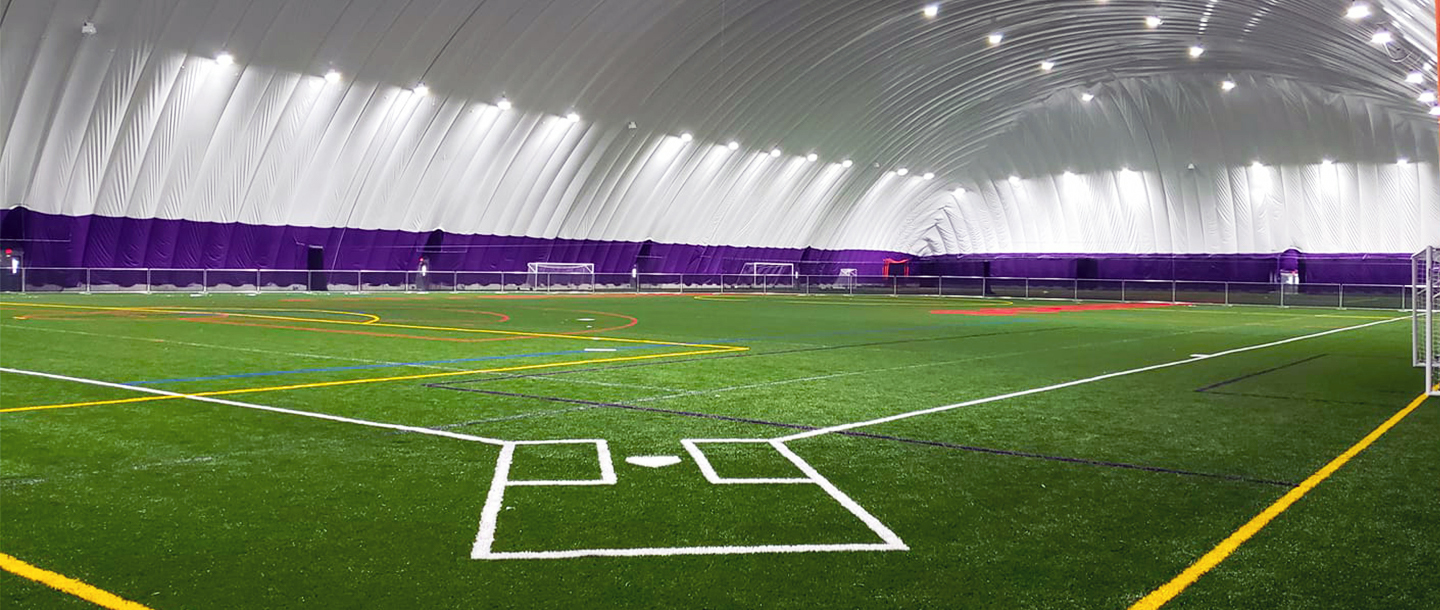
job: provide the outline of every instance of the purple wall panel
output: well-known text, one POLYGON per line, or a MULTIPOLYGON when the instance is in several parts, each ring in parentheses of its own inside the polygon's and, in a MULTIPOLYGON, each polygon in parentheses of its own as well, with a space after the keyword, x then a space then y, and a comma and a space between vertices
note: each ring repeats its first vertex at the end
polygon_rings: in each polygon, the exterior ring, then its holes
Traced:
MULTIPOLYGON (((837 275, 842 268, 856 268, 861 275, 882 275, 886 258, 911 258, 903 252, 774 248, 537 238, 518 236, 444 234, 427 249, 433 233, 386 230, 271 226, 95 216, 70 217, 18 209, 0 210, 0 238, 6 246, 23 248, 29 267, 139 267, 193 269, 305 269, 308 245, 324 246, 326 268, 346 270, 414 270, 422 253, 431 252, 433 270, 523 271, 529 261, 594 262, 597 273, 628 274, 635 265, 644 273, 703 274, 738 273, 746 261, 793 262, 801 274, 837 275)), ((956 255, 914 258, 911 274, 968 276, 1270 282, 1280 269, 1298 269, 1305 283, 1406 284, 1409 271, 1407 254, 1304 254, 1292 250, 1278 254, 1190 255, 1055 254, 956 255)))

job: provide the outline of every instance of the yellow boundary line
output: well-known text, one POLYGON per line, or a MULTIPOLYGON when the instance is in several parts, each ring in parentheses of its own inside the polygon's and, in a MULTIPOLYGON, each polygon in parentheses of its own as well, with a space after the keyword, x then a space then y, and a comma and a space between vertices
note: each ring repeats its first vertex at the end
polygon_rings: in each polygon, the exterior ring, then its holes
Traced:
POLYGON ((1156 610, 1168 603, 1237 550, 1240 546, 1360 453, 1366 449, 1425 402, 1427 395, 1422 394, 1343 453, 1327 464, 1241 527, 1170 581, 1161 586, 1131 606, 1129 610, 1156 610))
POLYGON ((39 568, 7 554, 0 553, 0 569, 82 599, 111 610, 152 610, 148 607, 126 599, 73 578, 54 572, 39 568))
POLYGON ((385 323, 372 321, 363 322, 242 313, 220 310, 173 309, 149 307, 86 306, 0 302, 0 306, 10 306, 91 310, 130 311, 136 312, 182 314, 200 314, 204 315, 223 314, 234 317, 344 325, 361 325, 369 327, 379 327, 448 332, 457 332, 577 340, 599 341, 684 347, 698 347, 718 349, 734 349, 729 346, 598 336, 499 330, 385 323))
POLYGON ((176 395, 157 395, 97 401, 0 409, 0 413, 8 413, 134 403, 176 399, 304 389, 423 379, 475 374, 499 373, 583 365, 632 361, 651 359, 702 355, 743 351, 749 351, 748 347, 727 347, 713 349, 682 352, 568 361, 489 369, 454 371, 374 378, 367 378, 252 388, 235 389, 176 395))

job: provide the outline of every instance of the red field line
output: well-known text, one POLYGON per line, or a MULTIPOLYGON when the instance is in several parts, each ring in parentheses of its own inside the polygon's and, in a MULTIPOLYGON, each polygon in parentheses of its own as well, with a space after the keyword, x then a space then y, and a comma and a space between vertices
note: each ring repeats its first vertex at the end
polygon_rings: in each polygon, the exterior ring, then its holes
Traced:
POLYGON ((932 310, 930 314, 953 315, 989 316, 1010 316, 1030 314, 1049 314, 1069 312, 1115 310, 1149 309, 1179 306, 1183 304, 1159 303, 1113 303, 1107 304, 1064 305, 964 310, 932 310))
MULTIPOLYGON (((536 337, 524 336, 514 336, 474 338, 437 337, 399 333, 390 333, 333 328, 321 328, 256 322, 245 320, 230 319, 223 313, 218 312, 215 316, 180 318, 180 320, 192 322, 263 328, 305 331, 388 338, 400 338, 459 343, 476 343, 531 339, 536 337)), ((626 319, 627 323, 621 325, 576 331, 549 333, 563 335, 582 335, 602 333, 632 327, 638 324, 638 318, 617 313, 582 310, 565 310, 596 315, 602 315, 626 319)), ((494 312, 480 312, 463 310, 467 313, 479 313, 502 316, 502 322, 510 319, 507 315, 494 312)))

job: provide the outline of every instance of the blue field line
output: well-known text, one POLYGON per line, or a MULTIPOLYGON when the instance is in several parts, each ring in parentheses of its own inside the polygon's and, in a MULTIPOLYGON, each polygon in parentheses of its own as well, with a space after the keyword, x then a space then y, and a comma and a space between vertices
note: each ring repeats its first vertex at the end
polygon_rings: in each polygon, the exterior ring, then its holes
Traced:
MULTIPOLYGON (((480 357, 401 363, 382 363, 378 364, 271 371, 182 378, 127 382, 127 385, 152 385, 196 381, 205 381, 281 375, 358 370, 472 362, 581 354, 590 353, 583 349, 576 350, 480 357)), ((643 345, 628 345, 606 348, 617 350, 644 349, 654 349, 667 346, 643 345)))

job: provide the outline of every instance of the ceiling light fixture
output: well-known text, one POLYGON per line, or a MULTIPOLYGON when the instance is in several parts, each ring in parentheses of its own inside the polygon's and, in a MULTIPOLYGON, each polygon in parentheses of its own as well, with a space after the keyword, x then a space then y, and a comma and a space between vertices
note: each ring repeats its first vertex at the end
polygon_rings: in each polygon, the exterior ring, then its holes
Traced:
POLYGON ((853 163, 853 161, 849 159, 844 159, 841 164, 843 168, 848 168, 852 167, 853 163))
POLYGON ((429 95, 429 88, 422 83, 417 85, 411 90, 415 95, 423 97, 429 95))
POLYGON ((732 141, 727 144, 727 148, 732 151, 738 150, 740 146, 738 142, 732 141))
POLYGON ((1189 47, 1188 51, 1190 58, 1198 58, 1202 56, 1207 51, 1199 42, 1189 47))
POLYGON ((962 186, 957 188, 952 192, 957 196, 963 196, 967 194, 967 190, 962 186))
POLYGON ((577 123, 581 120, 581 116, 577 113, 572 111, 566 116, 566 120, 570 123, 573 124, 577 123))
POLYGON ((933 172, 926 172, 922 177, 923 179, 928 181, 934 179, 935 175, 933 172))
POLYGON ((324 75, 324 79, 327 83, 334 84, 339 82, 343 77, 340 72, 334 70, 330 70, 324 75))
POLYGON ((1145 17, 1145 23, 1148 29, 1157 29, 1164 23, 1163 19, 1158 16, 1153 15, 1145 17))
POLYGON ((1440 116, 1440 106, 1432 106, 1429 110, 1429 114, 1432 116, 1440 116))
POLYGON ((1238 85, 1232 80, 1227 79, 1221 83, 1221 87, 1222 91, 1227 92, 1234 90, 1238 85))
POLYGON ((1405 166, 1409 164, 1410 160, 1406 157, 1401 157, 1397 159, 1397 165, 1405 166))
POLYGON ((900 176, 904 176, 908 175, 909 171, 907 168, 900 168, 895 172, 900 176))
POLYGON ((1332 167, 1334 163, 1333 159, 1325 158, 1321 160, 1321 165, 1324 167, 1332 167))
POLYGON ((782 154, 780 150, 781 149, 776 148, 771 150, 769 155, 773 158, 778 158, 782 154))
POLYGON ((996 45, 1000 44, 1004 40, 1004 36, 1003 32, 994 32, 989 35, 987 39, 990 45, 996 45))
POLYGON ((1046 59, 1048 60, 1043 60, 1040 64, 1040 69, 1043 71, 1048 72, 1054 69, 1057 64, 1052 60, 1046 59))
POLYGON ((496 106, 501 110, 510 110, 512 107, 512 103, 505 97, 503 96, 497 101, 496 106))
POLYGON ((1372 35, 1371 42, 1374 44, 1383 45, 1387 45, 1393 42, 1394 38, 1392 34, 1385 30, 1379 30, 1372 35))
POLYGON ((1437 99, 1436 92, 1434 91, 1424 91, 1417 96, 1417 100, 1422 103, 1435 103, 1437 99))
POLYGON ((1418 71, 1413 71, 1408 73, 1405 79, 1407 83, 1414 84, 1422 84, 1425 77, 1423 73, 1418 71))
POLYGON ((690 132, 685 132, 680 135, 680 141, 687 143, 693 141, 693 136, 690 132))
POLYGON ((229 66, 235 64, 235 59, 233 55, 227 52, 223 52, 216 56, 215 61, 218 65, 225 66, 229 66))
POLYGON ((1021 180, 1018 176, 1012 175, 1007 179, 1012 185, 1016 185, 1020 184, 1021 180))
POLYGON ((1366 3, 1356 1, 1347 10, 1345 14, 1346 18, 1358 21, 1369 17, 1372 13, 1370 6, 1366 3))
POLYGON ((1081 96, 1081 101, 1087 103, 1095 99, 1095 95, 1089 92, 1084 92, 1081 96))
POLYGON ((806 158, 808 162, 814 162, 818 160, 818 155, 815 153, 809 153, 806 158))
POLYGON ((922 11, 923 15, 927 18, 933 19, 938 16, 939 10, 939 4, 931 4, 925 5, 922 11))

